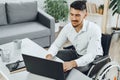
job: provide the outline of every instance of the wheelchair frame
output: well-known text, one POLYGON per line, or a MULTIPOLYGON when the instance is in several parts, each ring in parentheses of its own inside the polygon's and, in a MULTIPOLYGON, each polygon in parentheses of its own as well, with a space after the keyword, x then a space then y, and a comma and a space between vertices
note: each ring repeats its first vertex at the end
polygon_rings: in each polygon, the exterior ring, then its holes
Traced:
MULTIPOLYGON (((99 73, 97 73, 91 77, 90 78, 93 80, 120 80, 120 67, 118 63, 116 62, 112 61, 110 62, 109 62, 102 67, 98 72, 99 73), (116 73, 118 75, 115 75, 112 79, 107 77, 109 79, 105 79, 107 74, 109 73, 108 72, 113 68, 113 69, 116 68, 117 70, 117 72, 113 72, 108 74, 111 74, 116 73)), ((87 77, 88 75, 88 78, 91 73, 90 71, 92 70, 89 71, 87 77)))
MULTIPOLYGON (((120 67, 119 64, 113 61, 112 61, 108 63, 100 70, 96 76, 95 80, 120 80, 120 74, 119 73, 120 73, 120 67), (117 68, 118 73, 117 73, 118 74, 113 77, 113 79, 110 78, 110 79, 102 79, 103 77, 105 78, 105 76, 112 68, 117 68)), ((109 74, 114 74, 114 72, 111 73, 109 74)), ((115 73, 116 73, 116 72, 115 73)))

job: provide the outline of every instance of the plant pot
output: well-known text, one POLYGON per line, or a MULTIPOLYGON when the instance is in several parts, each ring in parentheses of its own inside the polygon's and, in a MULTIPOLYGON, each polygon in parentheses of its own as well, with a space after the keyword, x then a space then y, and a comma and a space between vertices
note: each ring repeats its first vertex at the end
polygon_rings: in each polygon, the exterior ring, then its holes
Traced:
POLYGON ((114 31, 113 39, 116 41, 120 38, 120 28, 112 27, 112 33, 114 31))
POLYGON ((115 32, 113 33, 117 34, 115 33, 120 34, 120 28, 112 27, 111 30, 112 28, 112 32, 115 32))
POLYGON ((60 23, 58 22, 59 23, 55 23, 55 32, 58 32, 59 31, 60 23))
POLYGON ((117 33, 115 33, 112 38, 113 38, 114 41, 118 41, 120 35, 117 33))
POLYGON ((120 30, 120 28, 112 27, 112 31, 113 30, 117 31, 120 30))
POLYGON ((63 27, 69 22, 65 21, 60 21, 59 24, 60 22, 60 27, 63 27))

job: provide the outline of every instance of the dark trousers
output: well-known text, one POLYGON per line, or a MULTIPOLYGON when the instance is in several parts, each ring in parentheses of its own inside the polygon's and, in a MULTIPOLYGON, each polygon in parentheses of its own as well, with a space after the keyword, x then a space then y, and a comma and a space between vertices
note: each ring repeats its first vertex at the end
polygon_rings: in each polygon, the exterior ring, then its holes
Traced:
MULTIPOLYGON (((56 56, 63 60, 64 61, 69 61, 74 60, 80 57, 80 54, 79 56, 75 50, 71 50, 67 49, 65 50, 60 50, 57 54, 56 56)), ((65 78, 67 78, 68 75, 71 70, 68 71, 64 73, 65 78)))
POLYGON ((80 57, 80 55, 74 50, 67 49, 65 50, 60 50, 57 54, 56 56, 63 60, 64 61, 69 61, 74 60, 80 57))
MULTIPOLYGON (((64 61, 69 61, 77 59, 81 57, 82 56, 78 54, 75 50, 66 49, 64 50, 60 50, 57 54, 56 56, 58 57, 64 61)), ((76 67, 77 71, 78 70, 86 75, 87 75, 88 72, 91 66, 91 64, 88 64, 88 65, 80 67, 76 67)), ((67 78, 68 75, 71 70, 68 71, 64 73, 65 78, 67 78)))

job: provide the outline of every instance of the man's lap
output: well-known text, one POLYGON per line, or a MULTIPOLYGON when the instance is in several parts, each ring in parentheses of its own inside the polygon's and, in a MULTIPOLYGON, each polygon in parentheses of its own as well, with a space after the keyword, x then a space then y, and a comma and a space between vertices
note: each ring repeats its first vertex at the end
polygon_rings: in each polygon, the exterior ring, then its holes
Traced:
POLYGON ((60 50, 57 54, 56 56, 63 60, 64 61, 69 61, 74 60, 78 58, 77 52, 73 50, 65 49, 67 50, 60 50))
MULTIPOLYGON (((63 60, 64 61, 69 61, 74 60, 80 57, 82 57, 74 50, 67 49, 65 50, 60 50, 57 54, 56 56, 63 60)), ((88 69, 89 71, 90 65, 89 63, 88 65, 87 65, 83 67, 76 67, 76 69, 84 73, 85 74, 87 74, 88 69), (87 71, 86 72, 86 70, 87 70, 87 71)), ((70 71, 66 71, 68 72, 65 72, 64 76, 65 74, 65 77, 67 77, 70 71)))

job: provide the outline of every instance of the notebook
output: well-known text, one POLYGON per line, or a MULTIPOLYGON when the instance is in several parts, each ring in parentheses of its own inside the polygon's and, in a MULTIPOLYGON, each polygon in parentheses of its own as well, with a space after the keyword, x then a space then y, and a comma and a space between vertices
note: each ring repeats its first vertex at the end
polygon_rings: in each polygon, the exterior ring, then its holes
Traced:
POLYGON ((18 61, 20 60, 17 61, 12 63, 6 64, 7 68, 9 69, 10 73, 13 73, 22 71, 26 70, 25 66, 24 61, 18 61))

